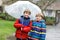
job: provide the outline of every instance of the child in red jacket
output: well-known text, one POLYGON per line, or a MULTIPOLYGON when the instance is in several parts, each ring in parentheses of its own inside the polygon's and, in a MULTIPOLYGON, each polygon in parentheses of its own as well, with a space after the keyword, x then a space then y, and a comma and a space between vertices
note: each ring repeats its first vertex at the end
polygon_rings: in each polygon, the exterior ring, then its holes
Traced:
POLYGON ((23 16, 21 16, 19 20, 18 18, 14 24, 15 29, 16 27, 16 33, 15 37, 16 35, 16 40, 27 40, 28 38, 28 33, 31 29, 32 24, 32 20, 31 22, 30 19, 29 15, 31 14, 30 10, 25 10, 23 16))

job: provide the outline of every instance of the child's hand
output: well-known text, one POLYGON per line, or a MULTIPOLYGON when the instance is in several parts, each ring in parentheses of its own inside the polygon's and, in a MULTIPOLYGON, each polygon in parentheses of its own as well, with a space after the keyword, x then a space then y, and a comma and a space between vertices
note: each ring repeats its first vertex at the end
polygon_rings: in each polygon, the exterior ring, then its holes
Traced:
POLYGON ((23 28, 24 26, 25 25, 20 26, 23 28))
POLYGON ((23 28, 22 27, 22 31, 27 32, 28 32, 32 29, 30 27, 26 26, 23 28))

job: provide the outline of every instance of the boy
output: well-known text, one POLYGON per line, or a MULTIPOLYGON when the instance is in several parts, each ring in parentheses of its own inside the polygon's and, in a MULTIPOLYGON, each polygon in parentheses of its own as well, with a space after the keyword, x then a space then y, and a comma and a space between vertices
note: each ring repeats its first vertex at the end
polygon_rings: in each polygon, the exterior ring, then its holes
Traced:
POLYGON ((45 39, 46 33, 45 35, 46 31, 46 25, 44 19, 43 21, 43 16, 40 14, 36 14, 36 21, 35 19, 32 23, 32 29, 29 34, 31 40, 45 40, 45 39))
POLYGON ((19 18, 21 19, 16 20, 15 24, 14 22, 14 26, 16 29, 16 34, 15 37, 16 35, 16 40, 27 40, 28 38, 28 33, 31 29, 32 23, 30 20, 29 14, 30 15, 31 14, 30 10, 26 9, 24 12, 24 14, 19 18))

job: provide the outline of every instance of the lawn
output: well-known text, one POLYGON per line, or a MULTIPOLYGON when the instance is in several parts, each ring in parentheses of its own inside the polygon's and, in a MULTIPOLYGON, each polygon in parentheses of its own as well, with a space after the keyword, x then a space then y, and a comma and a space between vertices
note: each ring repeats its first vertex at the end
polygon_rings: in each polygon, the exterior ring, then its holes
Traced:
POLYGON ((0 40, 6 40, 6 37, 10 35, 15 32, 15 28, 13 27, 14 21, 12 21, 0 20, 0 40))

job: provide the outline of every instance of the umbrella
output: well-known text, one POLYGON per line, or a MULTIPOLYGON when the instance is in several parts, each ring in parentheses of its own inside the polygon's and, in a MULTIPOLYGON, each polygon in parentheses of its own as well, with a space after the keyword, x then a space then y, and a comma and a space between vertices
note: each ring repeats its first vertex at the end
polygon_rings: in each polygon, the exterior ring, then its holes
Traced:
POLYGON ((15 18, 19 19, 22 14, 23 16, 23 12, 27 9, 29 9, 31 12, 31 16, 30 14, 31 19, 35 19, 35 15, 38 13, 41 13, 41 9, 36 5, 28 1, 18 1, 10 5, 4 7, 6 12, 10 15, 14 17, 15 18))

